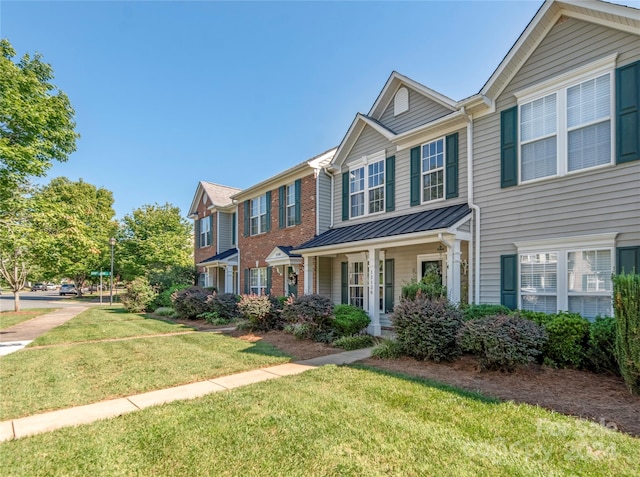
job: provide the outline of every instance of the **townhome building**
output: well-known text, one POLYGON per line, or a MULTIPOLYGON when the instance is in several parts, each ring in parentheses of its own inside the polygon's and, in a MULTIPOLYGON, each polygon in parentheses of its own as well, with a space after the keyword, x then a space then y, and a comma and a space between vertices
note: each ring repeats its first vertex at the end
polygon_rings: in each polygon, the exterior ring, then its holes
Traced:
POLYGON ((453 302, 502 303, 511 307, 551 312, 562 310, 579 312, 588 317, 611 314, 611 274, 640 268, 640 10, 598 1, 546 1, 478 95, 456 102, 394 71, 367 114, 357 114, 327 169, 332 177, 332 194, 319 198, 328 202, 332 213, 330 229, 292 250, 303 258, 305 292, 330 295, 335 303, 351 303, 367 310, 372 320, 369 332, 377 336, 389 323, 389 312, 398 299, 402 285, 421 278, 431 269, 438 270, 453 302))
POLYGON ((194 219, 194 260, 198 273, 198 284, 203 287, 212 287, 221 292, 234 293, 239 293, 239 283, 237 237, 237 207, 230 198, 241 190, 236 188, 203 181, 199 181, 189 212, 189 218, 194 219))
POLYGON ((331 160, 336 152, 334 148, 255 185, 236 193, 231 197, 238 207, 238 222, 241 231, 238 237, 240 278, 240 289, 242 293, 265 294, 276 296, 299 296, 305 288, 313 286, 304 281, 308 279, 303 272, 302 256, 292 253, 293 248, 328 229, 331 213, 326 201, 318 199, 329 195, 331 182, 329 175, 322 170, 331 160))

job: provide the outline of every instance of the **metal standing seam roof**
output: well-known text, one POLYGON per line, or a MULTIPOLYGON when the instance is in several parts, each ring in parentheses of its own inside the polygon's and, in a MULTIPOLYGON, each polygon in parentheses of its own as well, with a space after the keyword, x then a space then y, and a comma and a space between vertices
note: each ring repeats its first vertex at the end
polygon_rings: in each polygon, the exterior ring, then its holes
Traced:
POLYGON ((295 251, 368 240, 434 230, 449 228, 472 212, 466 203, 442 208, 428 210, 406 215, 394 217, 341 227, 328 230, 294 249, 295 251))
POLYGON ((232 248, 220 253, 213 256, 199 263, 204 263, 220 261, 224 260, 238 253, 238 252, 237 248, 232 248))

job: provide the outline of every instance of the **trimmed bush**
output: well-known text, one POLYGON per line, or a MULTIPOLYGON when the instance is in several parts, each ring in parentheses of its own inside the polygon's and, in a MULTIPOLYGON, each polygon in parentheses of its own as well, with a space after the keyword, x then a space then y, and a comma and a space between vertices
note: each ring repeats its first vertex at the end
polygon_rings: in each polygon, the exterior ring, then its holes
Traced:
POLYGON ((511 315, 497 315, 467 321, 458 332, 458 343, 462 350, 473 354, 478 357, 482 369, 512 371, 518 365, 527 365, 540 354, 547 337, 543 327, 527 319, 511 315))
POLYGON ((474 319, 478 319, 486 316, 507 315, 511 314, 511 311, 506 307, 502 305, 494 304, 478 304, 476 305, 470 305, 462 309, 463 315, 463 319, 466 321, 474 319))
POLYGON ((333 304, 330 298, 322 295, 311 294, 299 297, 292 300, 288 300, 283 309, 282 314, 286 322, 291 323, 307 323, 313 328, 317 330, 327 330, 331 328, 331 324, 333 317, 333 304))
POLYGON ((333 346, 343 349, 348 351, 365 348, 373 346, 374 342, 373 337, 369 335, 356 335, 352 336, 343 336, 339 338, 333 342, 333 346))
POLYGON ((373 349, 372 353, 372 357, 380 359, 395 359, 399 358, 403 356, 402 348, 399 343, 395 340, 385 340, 373 349))
POLYGON ((367 313, 362 309, 353 305, 341 304, 336 306, 335 305, 334 314, 335 316, 332 325, 339 337, 355 335, 359 333, 369 325, 371 321, 367 313))
POLYGON ((586 319, 577 314, 567 313, 560 313, 550 316, 549 320, 543 325, 548 335, 548 341, 543 350, 544 362, 547 364, 558 367, 564 367, 581 368, 584 362, 588 339, 590 322, 586 319))
POLYGON ((184 319, 195 319, 202 313, 209 311, 207 301, 211 293, 205 289, 195 286, 174 292, 172 295, 173 306, 178 316, 184 319))
POLYGON ((120 300, 126 310, 132 313, 140 313, 146 311, 156 296, 156 293, 148 282, 146 278, 142 277, 138 277, 127 284, 125 294, 121 296, 120 300))
POLYGON ((217 313, 219 318, 226 320, 229 322, 237 318, 240 315, 238 307, 239 298, 237 295, 230 293, 214 293, 207 297, 206 304, 207 312, 217 313))
POLYGON ((632 394, 640 394, 640 274, 622 274, 613 277, 613 300, 616 322, 616 351, 621 374, 632 394))
POLYGON ((226 325, 230 323, 231 319, 220 316, 219 312, 213 311, 208 311, 210 312, 205 312, 198 315, 198 318, 203 319, 208 323, 214 325, 226 325))
POLYGON ((597 317, 594 321, 590 323, 589 330, 588 346, 585 355, 586 359, 585 364, 589 370, 599 373, 605 373, 619 375, 620 371, 615 354, 616 330, 616 320, 612 317, 597 317))
POLYGON ((459 355, 460 351, 456 342, 456 335, 463 322, 461 312, 444 297, 430 299, 421 293, 417 293, 414 300, 403 296, 394 309, 391 319, 396 331, 397 340, 404 354, 420 359, 426 359, 436 361, 452 360, 459 355))
POLYGON ((162 307, 173 307, 172 295, 176 292, 190 287, 193 285, 183 284, 176 284, 165 290, 160 292, 153 301, 152 306, 155 309, 162 307))
POLYGON ((242 316, 248 320, 247 327, 252 330, 267 331, 280 328, 280 322, 279 317, 273 307, 273 303, 269 296, 265 295, 259 295, 251 294, 242 296, 238 304, 238 308, 242 316))

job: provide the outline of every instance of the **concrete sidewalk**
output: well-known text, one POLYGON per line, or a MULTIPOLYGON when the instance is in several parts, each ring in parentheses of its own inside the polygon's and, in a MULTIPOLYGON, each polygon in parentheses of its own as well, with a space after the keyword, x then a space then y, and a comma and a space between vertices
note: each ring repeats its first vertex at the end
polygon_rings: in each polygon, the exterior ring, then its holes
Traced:
POLYGON ((82 406, 54 411, 6 421, 0 422, 0 442, 46 432, 65 427, 91 423, 103 419, 114 417, 148 407, 179 400, 194 399, 205 395, 280 377, 298 374, 317 367, 330 364, 343 365, 371 357, 372 348, 339 353, 302 361, 269 367, 175 387, 159 390, 122 398, 104 401, 82 406))

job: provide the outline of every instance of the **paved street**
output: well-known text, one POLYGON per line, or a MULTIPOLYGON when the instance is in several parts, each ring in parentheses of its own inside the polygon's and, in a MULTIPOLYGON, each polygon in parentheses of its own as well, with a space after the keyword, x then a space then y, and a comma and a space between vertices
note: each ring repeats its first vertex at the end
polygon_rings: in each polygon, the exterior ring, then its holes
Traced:
MULTIPOLYGON (((20 301, 22 310, 37 308, 54 308, 78 305, 71 302, 72 296, 59 296, 57 289, 56 291, 37 291, 39 292, 24 291, 20 293, 20 301)), ((14 307, 14 301, 13 294, 9 292, 5 289, 0 296, 0 312, 5 311, 13 311, 14 307)))

